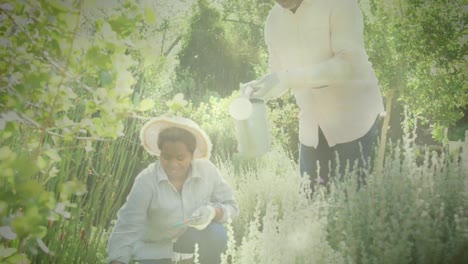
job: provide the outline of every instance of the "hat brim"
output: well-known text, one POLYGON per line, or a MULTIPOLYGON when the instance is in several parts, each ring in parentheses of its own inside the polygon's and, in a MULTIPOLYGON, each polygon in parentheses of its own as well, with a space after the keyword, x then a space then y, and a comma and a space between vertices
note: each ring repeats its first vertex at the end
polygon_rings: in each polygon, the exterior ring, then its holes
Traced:
POLYGON ((211 149, 212 145, 210 140, 206 133, 193 121, 189 119, 181 117, 157 117, 159 118, 154 118, 149 121, 141 128, 140 133, 140 137, 141 143, 144 148, 149 154, 153 155, 160 156, 160 150, 158 146, 158 141, 159 135, 161 131, 167 128, 174 127, 185 129, 192 133, 196 139, 196 147, 194 153, 194 158, 205 159, 210 159, 211 149))

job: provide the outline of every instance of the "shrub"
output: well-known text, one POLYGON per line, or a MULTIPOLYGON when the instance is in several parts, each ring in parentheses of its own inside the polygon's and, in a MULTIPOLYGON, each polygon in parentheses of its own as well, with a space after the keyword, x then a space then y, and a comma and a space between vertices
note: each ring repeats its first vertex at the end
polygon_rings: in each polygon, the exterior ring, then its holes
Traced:
POLYGON ((466 198, 464 194, 464 186, 467 179, 457 158, 450 159, 445 152, 441 153, 426 151, 423 164, 417 165, 413 142, 407 135, 402 146, 396 145, 392 147, 391 154, 387 157, 383 173, 371 173, 367 175, 367 185, 357 192, 353 179, 354 173, 348 173, 344 182, 333 186, 329 201, 331 205, 338 205, 344 209, 332 210, 329 216, 328 234, 331 244, 336 247, 344 243, 346 247, 346 255, 355 263, 449 263, 456 254, 463 250, 463 244, 466 239, 467 221, 465 213, 466 198))
POLYGON ((466 198, 464 192, 467 179, 457 156, 448 156, 445 151, 441 153, 425 151, 424 163, 420 164, 416 161, 416 152, 413 139, 407 135, 402 144, 391 145, 389 153, 384 165, 383 173, 365 172, 367 184, 358 188, 355 171, 347 171, 342 182, 334 182, 328 190, 319 187, 310 200, 306 198, 308 192, 306 180, 300 179, 297 166, 283 150, 276 149, 246 166, 236 170, 231 160, 217 160, 222 173, 235 188, 235 195, 241 209, 241 215, 232 223, 233 237, 237 243, 231 243, 226 259, 230 259, 231 263, 458 263, 454 258, 463 252, 467 237, 468 223, 466 215, 466 198))

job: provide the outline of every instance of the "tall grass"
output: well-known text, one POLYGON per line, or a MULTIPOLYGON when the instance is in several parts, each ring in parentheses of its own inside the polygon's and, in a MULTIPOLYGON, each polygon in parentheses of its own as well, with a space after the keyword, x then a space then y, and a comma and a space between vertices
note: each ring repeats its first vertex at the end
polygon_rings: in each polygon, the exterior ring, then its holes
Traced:
POLYGON ((33 263, 104 263, 106 256, 106 247, 109 230, 117 211, 123 203, 144 158, 139 142, 138 133, 141 123, 137 120, 128 120, 126 136, 112 142, 97 142, 93 144, 94 151, 86 152, 85 148, 72 148, 79 143, 75 142, 64 148, 69 150, 61 152, 61 175, 48 183, 49 189, 54 190, 63 182, 74 179, 86 183, 88 192, 82 197, 73 199, 74 205, 68 208, 72 213, 71 219, 61 219, 49 222, 48 233, 44 241, 55 254, 51 255, 39 254, 31 259, 33 263))

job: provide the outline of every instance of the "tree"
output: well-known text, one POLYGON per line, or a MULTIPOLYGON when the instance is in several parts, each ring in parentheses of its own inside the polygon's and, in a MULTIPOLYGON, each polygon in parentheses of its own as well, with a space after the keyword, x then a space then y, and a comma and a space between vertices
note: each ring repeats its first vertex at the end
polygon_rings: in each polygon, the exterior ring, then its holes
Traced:
POLYGON ((135 36, 142 25, 154 23, 155 17, 151 10, 138 8, 133 1, 124 1, 104 16, 88 22, 84 10, 92 8, 92 1, 39 1, 28 0, 0 4, 0 46, 1 70, 0 83, 0 172, 0 236, 13 242, 0 246, 0 263, 29 263, 27 254, 32 254, 40 248, 47 253, 51 253, 42 240, 46 236, 48 221, 70 217, 69 209, 74 206, 77 198, 86 192, 86 186, 73 175, 68 175, 62 162, 62 154, 77 149, 91 151, 94 143, 100 141, 110 141, 123 135, 125 118, 147 109, 150 101, 134 106, 131 97, 140 72, 148 65, 148 61, 157 60, 145 41, 135 36), (86 27, 87 23, 92 23, 92 27, 86 27), (133 44, 130 40, 138 39, 133 44))
POLYGON ((438 140, 443 140, 443 130, 463 117, 463 112, 468 104, 468 88, 464 83, 466 68, 465 63, 466 43, 462 42, 463 32, 463 22, 467 16, 458 12, 462 6, 458 0, 434 1, 392 0, 385 1, 363 0, 359 2, 365 13, 365 26, 366 46, 381 86, 386 96, 386 109, 387 113, 384 122, 377 161, 377 169, 382 168, 389 122, 395 103, 404 105, 425 124, 429 124, 432 130, 433 137, 438 140))
POLYGON ((227 35, 226 30, 219 11, 205 0, 199 0, 195 10, 190 20, 190 27, 183 39, 183 44, 181 49, 178 54, 179 64, 176 70, 177 77, 176 84, 178 87, 177 91, 184 93, 190 99, 196 101, 200 99, 200 95, 208 93, 223 97, 231 94, 232 91, 238 89, 240 80, 246 80, 254 77, 253 65, 248 63, 251 61, 247 55, 240 53, 236 43, 231 42, 227 35))
POLYGON ((226 29, 231 40, 235 45, 239 53, 244 54, 255 67, 256 76, 261 76, 268 70, 267 67, 268 57, 264 40, 264 24, 267 16, 274 3, 273 1, 267 0, 219 0, 221 6, 223 11, 223 16, 222 20, 225 21, 226 29))
POLYGON ((365 11, 365 31, 369 55, 378 76, 379 81, 388 99, 387 111, 390 112, 393 99, 408 106, 410 111, 419 117, 423 123, 429 123, 432 129, 434 138, 441 140, 443 136, 443 130, 463 117, 463 112, 468 104, 468 88, 464 83, 466 68, 466 44, 463 40, 463 30, 466 14, 461 13, 462 5, 459 0, 431 1, 395 0, 388 1, 361 0, 361 5, 365 11))

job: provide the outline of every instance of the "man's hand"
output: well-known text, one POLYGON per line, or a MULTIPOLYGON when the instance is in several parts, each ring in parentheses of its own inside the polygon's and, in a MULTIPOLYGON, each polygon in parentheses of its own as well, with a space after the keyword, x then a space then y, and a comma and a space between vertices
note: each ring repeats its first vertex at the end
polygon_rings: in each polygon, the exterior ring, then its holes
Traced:
POLYGON ((241 84, 240 89, 240 94, 245 97, 250 98, 253 92, 255 92, 254 90, 255 84, 260 80, 254 80, 244 84, 241 84))
POLYGON ((264 76, 259 80, 252 81, 241 86, 241 93, 244 94, 251 95, 248 97, 255 99, 270 100, 279 97, 285 93, 288 89, 286 74, 282 73, 272 73, 264 76), (250 91, 250 94, 246 93, 250 91))
POLYGON ((209 225, 214 218, 216 214, 215 208, 214 207, 210 205, 205 205, 207 206, 202 206, 197 209, 192 215, 191 217, 193 220, 188 223, 188 226, 193 227, 199 230, 203 230, 204 229, 209 225))

